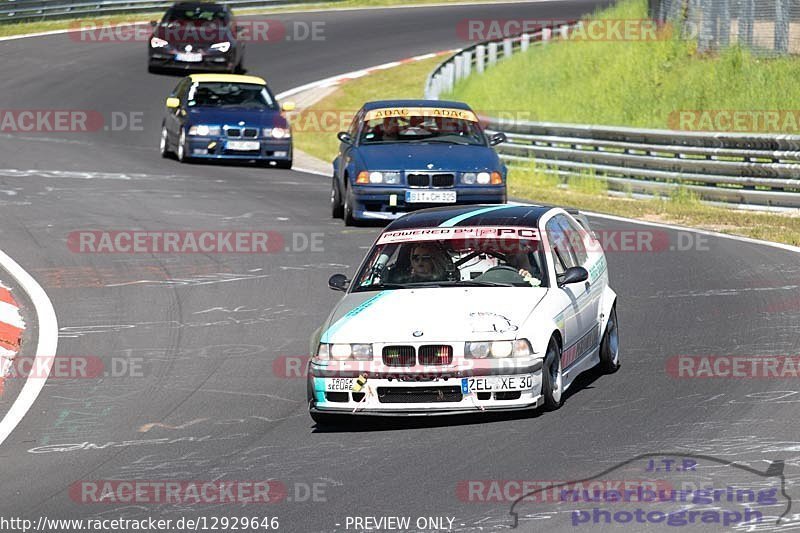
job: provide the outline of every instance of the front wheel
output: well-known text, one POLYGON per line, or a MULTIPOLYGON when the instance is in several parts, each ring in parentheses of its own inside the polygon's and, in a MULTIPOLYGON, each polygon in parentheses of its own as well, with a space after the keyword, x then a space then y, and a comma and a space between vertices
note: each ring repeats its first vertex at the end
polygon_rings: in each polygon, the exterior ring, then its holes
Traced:
POLYGON ((346 226, 356 226, 357 222, 353 215, 353 204, 352 193, 350 189, 346 186, 345 198, 343 212, 344 221, 346 226))
POLYGON ((179 161, 183 163, 189 161, 190 157, 186 154, 187 149, 186 130, 182 128, 178 144, 177 153, 177 157, 179 161))
POLYGON ((290 160, 286 160, 276 161, 275 165, 277 168, 284 169, 291 169, 293 164, 293 160, 289 159, 290 160))
POLYGON ((342 218, 344 213, 344 209, 342 205, 341 196, 339 192, 338 184, 336 179, 334 176, 332 180, 331 195, 330 199, 331 201, 331 210, 332 218, 337 219, 342 218))
POLYGON ((546 410, 551 411, 557 410, 563 403, 563 375, 561 365, 561 350, 555 338, 551 338, 544 360, 542 372, 542 391, 544 398, 544 405, 546 410))
POLYGON ((603 337, 601 341, 599 356, 600 359, 599 368, 602 372, 609 374, 617 371, 621 365, 619 350, 618 325, 615 305, 611 310, 603 337))
POLYGON ((169 156, 170 152, 168 141, 168 132, 166 126, 163 126, 161 131, 160 142, 159 147, 161 156, 165 158, 169 156))

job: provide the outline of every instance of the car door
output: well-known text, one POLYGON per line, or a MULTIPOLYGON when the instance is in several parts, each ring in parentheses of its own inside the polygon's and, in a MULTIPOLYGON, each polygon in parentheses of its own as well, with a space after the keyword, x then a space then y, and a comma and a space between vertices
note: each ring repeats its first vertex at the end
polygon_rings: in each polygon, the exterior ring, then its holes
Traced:
MULTIPOLYGON (((579 342, 576 356, 580 357, 585 352, 595 347, 599 341, 598 317, 603 281, 599 278, 593 280, 591 278, 587 281, 570 285, 579 299, 579 323, 582 334, 579 342)), ((589 252, 590 248, 587 240, 588 236, 585 230, 575 221, 563 214, 558 214, 554 219, 567 237, 567 243, 575 259, 576 265, 585 268, 591 272, 591 263, 594 258, 590 258, 589 252)))
POLYGON ((559 286, 557 282, 559 276, 572 266, 577 266, 574 252, 569 245, 569 238, 555 216, 545 223, 545 233, 547 241, 547 250, 548 261, 552 263, 555 275, 551 284, 554 293, 556 305, 556 313, 555 320, 563 332, 562 368, 568 368, 577 358, 577 343, 583 333, 583 326, 580 319, 580 300, 584 289, 583 284, 574 284, 559 286))

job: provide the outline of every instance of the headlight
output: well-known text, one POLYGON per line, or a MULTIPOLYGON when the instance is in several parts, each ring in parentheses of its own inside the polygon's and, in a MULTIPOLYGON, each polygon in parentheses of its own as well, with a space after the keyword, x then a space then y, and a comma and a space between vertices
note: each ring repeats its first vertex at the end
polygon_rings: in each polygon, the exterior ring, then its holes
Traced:
POLYGON ((193 136, 215 136, 220 134, 220 126, 212 126, 200 124, 200 125, 191 126, 188 131, 188 135, 193 136))
POLYGON ((477 174, 477 183, 482 184, 489 184, 491 177, 489 173, 487 172, 481 172, 477 174))
POLYGON ((370 171, 372 172, 362 171, 358 177, 357 183, 388 184, 392 185, 400 183, 400 172, 390 172, 370 171))
POLYGON ((473 172, 465 172, 467 173, 462 173, 461 178, 462 183, 465 184, 475 184, 477 180, 477 174, 473 172))
POLYGON ((492 358, 525 357, 531 355, 532 352, 530 344, 526 339, 520 339, 513 341, 491 341, 469 342, 465 343, 465 357, 475 359, 492 358))
POLYGON ((291 137, 291 131, 287 128, 276 127, 274 128, 265 128, 263 132, 265 137, 271 137, 275 139, 282 139, 291 137))
POLYGON ((157 37, 151 37, 150 44, 151 48, 160 48, 165 47, 169 44, 168 41, 161 39, 157 37))
POLYGON ((230 42, 222 42, 214 44, 209 47, 214 50, 221 51, 219 52, 225 53, 229 51, 231 44, 230 42))
POLYGON ((317 354, 315 359, 320 361, 329 360, 343 361, 348 360, 371 360, 373 356, 372 348, 372 344, 329 344, 321 343, 318 348, 317 354))

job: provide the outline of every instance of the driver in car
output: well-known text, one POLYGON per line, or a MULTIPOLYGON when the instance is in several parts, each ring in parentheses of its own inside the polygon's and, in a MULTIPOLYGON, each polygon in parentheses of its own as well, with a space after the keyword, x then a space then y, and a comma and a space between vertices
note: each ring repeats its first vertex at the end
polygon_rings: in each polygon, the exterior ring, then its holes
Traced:
POLYGON ((421 244, 413 247, 410 253, 410 273, 408 281, 412 282, 429 281, 447 281, 448 270, 453 270, 451 258, 439 247, 427 244, 421 244), (447 268, 450 263, 451 269, 447 268))

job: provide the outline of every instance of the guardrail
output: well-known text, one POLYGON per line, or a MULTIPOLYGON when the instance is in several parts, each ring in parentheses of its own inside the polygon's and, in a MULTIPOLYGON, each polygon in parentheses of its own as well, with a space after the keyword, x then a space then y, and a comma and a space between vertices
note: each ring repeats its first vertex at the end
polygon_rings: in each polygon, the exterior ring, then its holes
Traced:
MULTIPOLYGON (((63 18, 75 18, 87 15, 97 16, 112 15, 118 13, 132 13, 164 10, 171 6, 175 1, 135 0, 98 0, 92 1, 78 0, 0 0, 0 23, 19 22, 63 18)), ((316 2, 320 0, 224 0, 217 3, 229 5, 233 7, 259 7, 278 6, 316 2)))
MULTIPOLYGON (((489 133, 504 132, 509 140, 495 148, 508 163, 535 164, 539 170, 565 177, 590 175, 605 180, 612 191, 652 195, 668 194, 679 187, 691 191, 704 200, 760 206, 800 208, 800 135, 782 135, 697 132, 525 121, 487 117, 483 119, 489 133)), ((564 35, 573 27, 565 25, 554 29, 476 44, 458 52, 443 62, 427 78, 425 88, 426 98, 436 99, 453 88, 457 81, 485 69, 518 51, 525 51, 532 44, 545 44, 555 36, 564 35)))

